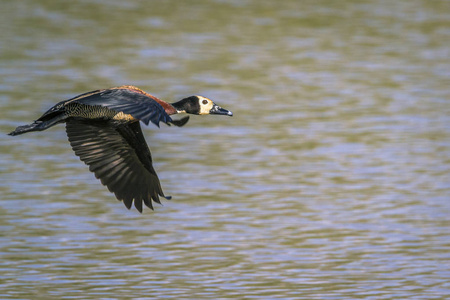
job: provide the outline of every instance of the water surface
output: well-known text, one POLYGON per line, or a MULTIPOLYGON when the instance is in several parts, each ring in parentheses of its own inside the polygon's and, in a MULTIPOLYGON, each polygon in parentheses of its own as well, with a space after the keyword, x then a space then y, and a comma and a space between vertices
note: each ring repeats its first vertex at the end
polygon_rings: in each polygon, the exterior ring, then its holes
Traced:
POLYGON ((194 93, 207 96, 234 113, 235 117, 193 117, 185 128, 150 126, 144 129, 165 193, 174 197, 153 211, 129 211, 104 188, 71 151, 62 124, 44 132, 0 138, 0 258, 0 299, 145 299, 219 299, 447 299, 450 293, 449 233, 450 193, 450 92, 449 1, 191 1, 185 4, 178 1, 81 1, 74 3, 24 0, 2 2, 0 60, 0 132, 6 133, 37 118, 54 103, 87 91, 130 83, 171 102, 194 93))

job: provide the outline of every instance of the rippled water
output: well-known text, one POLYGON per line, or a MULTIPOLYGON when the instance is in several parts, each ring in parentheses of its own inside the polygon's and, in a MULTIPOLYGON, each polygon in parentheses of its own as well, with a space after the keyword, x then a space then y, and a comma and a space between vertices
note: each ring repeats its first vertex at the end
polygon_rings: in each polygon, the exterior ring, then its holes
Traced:
POLYGON ((446 299, 450 294, 449 216, 450 210, 450 70, 450 7, 448 1, 196 1, 80 1, 72 3, 24 0, 2 2, 0 58, 0 131, 4 133, 33 120, 57 101, 94 89, 131 84, 170 101, 192 94, 206 95, 234 113, 235 117, 193 117, 186 127, 144 128, 164 190, 174 198, 152 211, 127 210, 94 177, 71 151, 62 125, 44 132, 1 138, 0 265, 0 299, 122 299, 126 298, 197 299, 237 298, 248 299, 446 299))

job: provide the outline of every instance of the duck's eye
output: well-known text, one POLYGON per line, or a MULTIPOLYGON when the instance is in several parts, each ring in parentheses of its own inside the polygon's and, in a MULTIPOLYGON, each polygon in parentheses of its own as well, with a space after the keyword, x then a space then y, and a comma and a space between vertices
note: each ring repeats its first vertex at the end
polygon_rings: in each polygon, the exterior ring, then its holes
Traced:
POLYGON ((208 101, 207 100, 203 100, 202 103, 204 105, 208 104, 208 101))

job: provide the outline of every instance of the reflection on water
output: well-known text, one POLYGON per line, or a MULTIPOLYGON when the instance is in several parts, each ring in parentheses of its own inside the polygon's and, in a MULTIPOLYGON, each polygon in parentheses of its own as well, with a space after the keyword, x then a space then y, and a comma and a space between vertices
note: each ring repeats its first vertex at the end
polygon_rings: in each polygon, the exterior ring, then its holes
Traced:
POLYGON ((1 12, 0 131, 5 133, 35 118, 58 101, 86 91, 131 83, 170 101, 195 93, 207 96, 236 113, 233 118, 195 117, 183 128, 151 126, 145 130, 165 192, 174 197, 152 212, 127 211, 88 171, 70 150, 63 126, 14 138, 4 136, 1 141, 0 297, 8 299, 127 298, 228 298, 337 299, 360 298, 389 299, 445 299, 449 294, 449 173, 450 123, 449 88, 448 3, 444 1, 361 2, 357 1, 266 2, 256 1, 172 2, 102 1, 67 4, 28 0, 3 3, 1 12))

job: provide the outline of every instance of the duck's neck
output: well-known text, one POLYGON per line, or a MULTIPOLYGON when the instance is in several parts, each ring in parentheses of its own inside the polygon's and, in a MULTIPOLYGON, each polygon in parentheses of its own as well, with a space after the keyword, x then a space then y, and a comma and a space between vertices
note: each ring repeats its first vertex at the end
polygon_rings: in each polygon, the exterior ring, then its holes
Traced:
POLYGON ((176 113, 186 113, 185 106, 183 102, 182 104, 182 100, 174 103, 171 103, 171 105, 176 111, 176 113))
POLYGON ((198 104, 198 100, 196 96, 191 96, 174 103, 171 103, 171 106, 175 108, 178 114, 179 113, 188 113, 195 114, 195 112, 199 110, 198 104))

